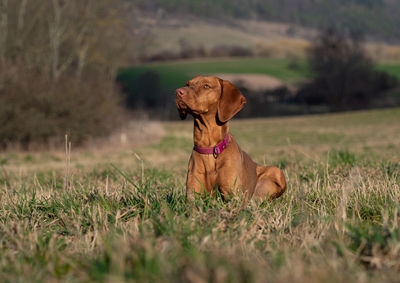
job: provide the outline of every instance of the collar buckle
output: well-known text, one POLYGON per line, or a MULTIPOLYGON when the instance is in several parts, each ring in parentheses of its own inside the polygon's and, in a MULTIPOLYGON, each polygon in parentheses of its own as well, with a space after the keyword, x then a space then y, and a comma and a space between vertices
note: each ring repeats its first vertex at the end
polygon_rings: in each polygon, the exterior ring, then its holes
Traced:
POLYGON ((213 155, 216 160, 218 156, 220 153, 221 153, 219 149, 219 147, 218 149, 216 145, 213 149, 213 155))

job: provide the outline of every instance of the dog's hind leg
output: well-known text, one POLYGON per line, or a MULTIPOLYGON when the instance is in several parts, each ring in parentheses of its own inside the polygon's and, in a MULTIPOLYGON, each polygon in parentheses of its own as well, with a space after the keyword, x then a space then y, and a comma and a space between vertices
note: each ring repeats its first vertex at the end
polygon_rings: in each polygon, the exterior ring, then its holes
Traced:
POLYGON ((271 200, 276 198, 280 196, 285 192, 286 188, 286 183, 285 178, 283 172, 279 168, 272 166, 265 167, 263 166, 257 166, 257 183, 254 191, 253 198, 260 200, 264 200, 268 199, 271 200))

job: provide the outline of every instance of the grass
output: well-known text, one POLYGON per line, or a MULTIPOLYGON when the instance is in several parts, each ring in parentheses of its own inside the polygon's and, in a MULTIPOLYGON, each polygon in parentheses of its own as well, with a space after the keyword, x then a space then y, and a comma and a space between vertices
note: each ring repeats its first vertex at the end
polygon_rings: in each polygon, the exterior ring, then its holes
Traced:
POLYGON ((277 165, 283 169, 288 181, 288 191, 274 202, 246 203, 238 196, 225 204, 220 197, 213 198, 206 196, 191 203, 185 202, 184 187, 187 162, 190 153, 192 124, 188 122, 160 123, 165 135, 151 144, 120 146, 114 144, 104 148, 72 150, 70 167, 66 168, 62 151, 21 153, 7 152, 0 154, 0 279, 4 282, 122 282, 126 281, 155 282, 266 282, 339 282, 397 282, 400 265, 400 230, 399 226, 400 180, 400 109, 302 117, 244 120, 231 121, 231 131, 240 145, 258 162, 277 165))
POLYGON ((241 73, 260 74, 264 74, 272 76, 287 82, 293 81, 306 77, 308 72, 305 61, 299 60, 294 62, 289 59, 250 58, 241 58, 239 59, 217 59, 211 60, 187 61, 152 64, 123 69, 119 72, 119 79, 127 84, 135 84, 138 77, 145 72, 150 71, 154 71, 158 73, 160 77, 161 83, 164 89, 171 92, 182 85, 191 78, 197 75, 224 73, 243 74, 241 73))
MULTIPOLYGON (((265 74, 279 79, 287 83, 295 83, 303 79, 311 76, 305 60, 299 59, 294 60, 286 58, 282 59, 266 58, 240 58, 234 59, 213 59, 193 61, 194 60, 176 62, 158 63, 145 65, 122 69, 119 74, 119 80, 121 81, 131 89, 134 89, 136 82, 140 75, 148 71, 154 71, 158 73, 162 89, 169 93, 173 93, 174 90, 196 75, 200 75, 224 73, 237 74, 265 74)), ((385 71, 394 76, 400 79, 400 64, 396 63, 381 63, 376 67, 380 70, 385 71)))
POLYGON ((396 63, 387 63, 383 64, 379 64, 378 67, 379 70, 384 71, 394 76, 398 79, 400 80, 400 64, 396 63))

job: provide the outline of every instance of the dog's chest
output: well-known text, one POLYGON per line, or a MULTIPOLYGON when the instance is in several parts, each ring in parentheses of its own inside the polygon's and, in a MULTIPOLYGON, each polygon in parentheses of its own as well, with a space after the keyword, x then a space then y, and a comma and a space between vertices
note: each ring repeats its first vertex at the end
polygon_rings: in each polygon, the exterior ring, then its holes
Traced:
POLYGON ((205 160, 204 159, 204 163, 205 175, 208 182, 211 186, 215 186, 217 178, 217 173, 218 175, 216 161, 213 156, 210 159, 210 157, 205 160))
POLYGON ((215 171, 206 171, 206 177, 208 181, 208 182, 212 187, 216 185, 217 176, 217 172, 215 171))

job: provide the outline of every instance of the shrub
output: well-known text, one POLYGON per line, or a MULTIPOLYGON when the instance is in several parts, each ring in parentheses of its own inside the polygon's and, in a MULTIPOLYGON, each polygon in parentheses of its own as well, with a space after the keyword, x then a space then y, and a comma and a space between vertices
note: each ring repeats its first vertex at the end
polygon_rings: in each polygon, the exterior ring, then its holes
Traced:
POLYGON ((123 89, 126 94, 126 103, 129 108, 134 109, 140 108, 147 109, 156 108, 164 105, 166 98, 162 90, 160 78, 158 72, 154 71, 146 71, 133 80, 126 80, 121 77, 117 77, 117 81, 121 84, 123 89))
POLYGON ((151 62, 164 61, 175 60, 179 59, 179 55, 173 52, 169 51, 161 51, 161 52, 147 56, 148 57, 141 58, 146 62, 151 62))
POLYGON ((201 58, 206 57, 207 53, 205 47, 204 49, 204 46, 197 47, 199 48, 188 46, 186 46, 182 48, 181 49, 179 57, 183 59, 194 58, 201 58))
POLYGON ((250 57, 254 55, 252 50, 251 49, 239 46, 218 45, 211 49, 210 53, 210 57, 250 57))
MULTIPOLYGON (((332 111, 336 111, 354 109, 362 109, 376 106, 375 102, 378 98, 382 101, 384 95, 398 86, 397 79, 383 72, 376 70, 372 61, 366 54, 362 46, 358 37, 352 36, 347 36, 345 33, 330 29, 321 33, 309 50, 308 55, 308 59, 311 70, 314 74, 314 78, 312 82, 304 85, 298 92, 298 100, 307 104, 316 105, 328 105, 332 111)), ((381 101, 379 106, 382 106, 381 101)))
POLYGON ((119 99, 110 80, 104 80, 92 78, 78 79, 74 77, 53 82, 36 75, 19 75, 19 81, 15 82, 9 81, 0 93, 0 146, 4 148, 11 144, 20 144, 26 149, 31 145, 37 143, 47 145, 51 142, 62 142, 65 134, 69 134, 71 141, 77 143, 84 141, 88 137, 107 135, 117 124, 121 115, 121 109, 119 105, 119 99))

